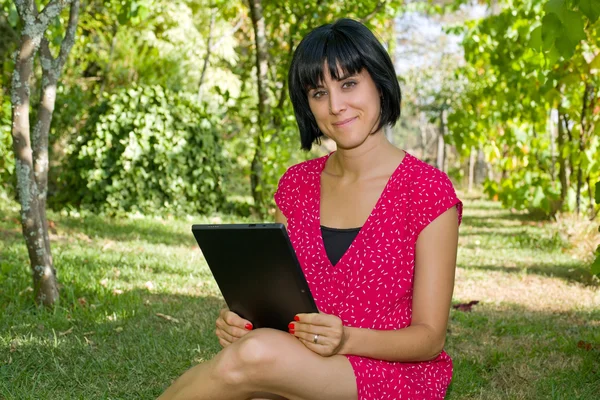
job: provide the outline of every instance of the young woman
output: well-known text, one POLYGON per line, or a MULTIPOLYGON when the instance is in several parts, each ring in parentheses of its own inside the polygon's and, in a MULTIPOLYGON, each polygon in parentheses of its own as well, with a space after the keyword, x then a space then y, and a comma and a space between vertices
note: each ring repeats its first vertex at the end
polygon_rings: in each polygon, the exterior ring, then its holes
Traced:
POLYGON ((454 281, 458 234, 462 205, 446 175, 390 144, 383 132, 384 125, 393 125, 400 116, 400 90, 393 66, 384 48, 365 26, 353 20, 344 19, 312 30, 296 49, 289 75, 289 89, 300 131, 302 146, 306 150, 323 135, 336 142, 337 150, 329 155, 293 166, 281 178, 275 198, 278 208, 276 220, 285 224, 319 310, 319 314, 299 314, 289 325, 289 333, 268 329, 253 330, 250 322, 227 310, 222 311, 216 323, 216 332, 223 349, 214 359, 190 369, 163 394, 162 399, 271 399, 326 400, 439 399, 444 397, 452 375, 452 360, 443 350, 454 281))

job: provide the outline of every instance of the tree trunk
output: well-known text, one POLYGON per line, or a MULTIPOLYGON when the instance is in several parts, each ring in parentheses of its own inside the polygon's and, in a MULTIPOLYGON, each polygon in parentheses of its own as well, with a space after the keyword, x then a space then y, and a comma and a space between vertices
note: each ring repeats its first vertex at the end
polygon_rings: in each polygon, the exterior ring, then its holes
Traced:
POLYGON ((258 129, 255 140, 255 153, 251 165, 251 189, 257 211, 262 214, 264 210, 265 200, 262 171, 263 171, 263 165, 265 120, 264 117, 270 114, 269 100, 267 91, 268 69, 268 57, 266 35, 265 22, 262 13, 262 5, 261 0, 249 0, 250 12, 255 35, 256 55, 257 86, 258 90, 258 129))
POLYGON ((437 168, 444 172, 445 166, 445 143, 444 138, 446 126, 445 123, 445 111, 441 109, 440 114, 440 125, 438 138, 437 155, 437 168))
POLYGON ((48 136, 55 104, 57 81, 74 41, 79 9, 79 0, 73 0, 70 9, 70 16, 66 33, 56 60, 51 56, 44 34, 49 25, 69 2, 50 1, 39 15, 34 1, 16 1, 15 4, 23 24, 19 48, 16 55, 15 67, 12 78, 11 100, 12 104, 12 126, 13 150, 15 154, 18 196, 21 207, 21 223, 32 269, 35 298, 37 302, 49 306, 54 304, 59 297, 56 275, 51 254, 46 213, 48 162, 48 136), (32 76, 34 59, 41 47, 42 80, 41 97, 37 118, 32 135, 30 128, 30 80, 32 76))
POLYGON ((468 185, 468 193, 472 192, 473 189, 474 177, 476 158, 476 154, 475 147, 471 146, 469 161, 468 185))
POLYGON ((589 211, 589 215, 592 221, 595 218, 594 209, 595 200, 590 179, 590 177, 588 174, 586 181, 588 189, 589 207, 588 206, 589 211))
POLYGON ((555 110, 551 109, 549 116, 549 127, 550 145, 551 161, 550 168, 551 180, 554 181, 556 177, 555 169, 556 157, 555 143, 556 137, 556 128, 554 122, 553 116, 555 110))
POLYGON ((562 210, 566 199, 568 185, 567 178, 566 164, 566 159, 564 154, 565 138, 565 130, 563 124, 563 120, 561 110, 559 107, 558 112, 558 119, 557 150, 559 169, 559 178, 561 186, 560 196, 558 204, 558 210, 562 210))
POLYGON ((215 9, 211 11, 211 14, 207 41, 206 48, 206 53, 203 62, 203 66, 198 86, 198 90, 197 99, 198 103, 200 103, 202 99, 203 91, 203 83, 208 66, 209 60, 212 50, 212 45, 213 33, 216 16, 217 10, 215 9))
POLYGON ((482 146, 480 145, 477 151, 477 156, 475 166, 475 184, 479 185, 483 184, 485 180, 488 175, 487 172, 489 169, 488 165, 485 159, 485 154, 482 146))
POLYGON ((112 65, 112 61, 117 41, 118 26, 119 28, 118 22, 115 22, 113 26, 111 43, 109 51, 109 56, 107 66, 102 81, 99 92, 99 95, 102 96, 105 87, 110 75, 112 65))
POLYGON ((587 130, 586 123, 586 113, 588 106, 588 97, 591 88, 589 83, 586 83, 582 101, 582 105, 580 123, 580 132, 578 140, 578 148, 579 152, 578 157, 579 161, 577 167, 577 176, 576 199, 576 215, 579 216, 581 207, 581 192, 583 184, 582 158, 585 150, 585 138, 587 130))
POLYGON ((419 117, 420 145, 421 150, 421 154, 420 159, 425 161, 426 159, 427 147, 428 142, 427 139, 427 120, 425 116, 424 117, 424 112, 420 112, 419 117))

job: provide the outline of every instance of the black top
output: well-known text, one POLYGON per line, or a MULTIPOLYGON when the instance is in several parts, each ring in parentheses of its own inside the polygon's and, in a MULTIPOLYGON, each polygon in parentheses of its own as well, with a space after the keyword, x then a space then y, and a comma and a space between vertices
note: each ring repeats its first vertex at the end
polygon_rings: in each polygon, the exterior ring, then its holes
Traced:
POLYGON ((342 229, 326 227, 321 225, 321 230, 324 246, 328 257, 332 265, 336 265, 343 255, 348 249, 359 232, 361 228, 360 227, 356 228, 342 229))

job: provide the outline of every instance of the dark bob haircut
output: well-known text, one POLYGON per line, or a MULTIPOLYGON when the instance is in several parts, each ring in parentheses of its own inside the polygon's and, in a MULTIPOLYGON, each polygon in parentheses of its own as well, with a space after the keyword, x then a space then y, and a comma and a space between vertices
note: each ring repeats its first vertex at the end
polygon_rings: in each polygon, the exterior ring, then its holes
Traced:
POLYGON ((318 86, 324 79, 324 66, 326 61, 330 75, 334 79, 340 79, 339 72, 346 76, 357 74, 366 69, 381 94, 381 116, 376 132, 386 125, 393 126, 400 116, 401 93, 393 64, 387 52, 371 31, 360 22, 349 19, 340 19, 334 23, 320 26, 303 38, 294 53, 288 76, 289 91, 300 133, 302 149, 309 150, 314 142, 318 143, 323 135, 318 126, 309 106, 307 94, 309 90, 318 86))

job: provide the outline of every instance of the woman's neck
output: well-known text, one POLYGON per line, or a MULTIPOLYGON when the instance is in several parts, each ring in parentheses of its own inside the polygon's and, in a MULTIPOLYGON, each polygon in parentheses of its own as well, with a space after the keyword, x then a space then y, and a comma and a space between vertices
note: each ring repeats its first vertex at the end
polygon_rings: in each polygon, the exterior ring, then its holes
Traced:
POLYGON ((370 135, 360 146, 350 149, 337 149, 335 153, 331 155, 325 172, 329 174, 353 181, 366 179, 386 173, 389 168, 397 166, 399 157, 404 153, 389 142, 381 130, 380 132, 370 135))

